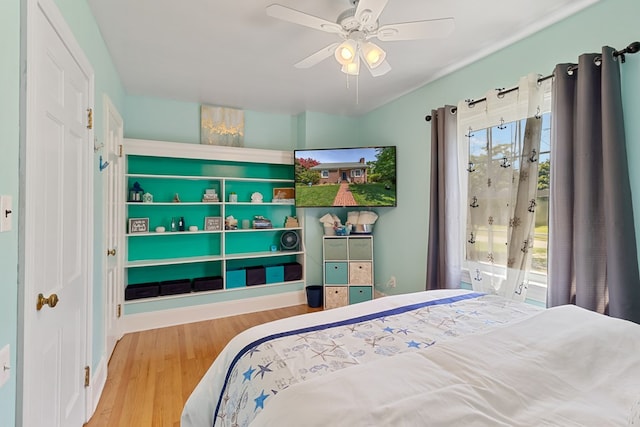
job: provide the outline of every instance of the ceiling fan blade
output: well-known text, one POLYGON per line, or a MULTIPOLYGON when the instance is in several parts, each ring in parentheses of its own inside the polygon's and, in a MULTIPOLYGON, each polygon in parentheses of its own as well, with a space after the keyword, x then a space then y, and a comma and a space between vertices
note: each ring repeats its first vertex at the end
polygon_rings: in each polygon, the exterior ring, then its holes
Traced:
POLYGON ((455 27, 454 18, 443 18, 439 19, 393 24, 381 26, 378 30, 375 36, 382 41, 395 41, 446 37, 452 33, 455 27))
POLYGON ((322 19, 278 4, 272 4, 266 7, 266 12, 269 16, 322 31, 331 33, 344 34, 344 30, 339 24, 322 19))
POLYGON ((325 59, 333 55, 339 43, 337 42, 327 46, 295 64, 295 68, 309 68, 315 65, 325 59))
POLYGON ((359 0, 356 10, 355 15, 356 20, 361 23, 361 29, 370 29, 375 28, 376 23, 381 13, 388 2, 388 0, 359 0))

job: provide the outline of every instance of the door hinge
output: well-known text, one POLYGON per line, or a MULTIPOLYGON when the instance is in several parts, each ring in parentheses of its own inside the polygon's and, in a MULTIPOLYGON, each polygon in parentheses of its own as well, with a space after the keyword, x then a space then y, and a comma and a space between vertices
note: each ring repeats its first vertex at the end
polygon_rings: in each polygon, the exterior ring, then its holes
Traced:
POLYGON ((89 366, 85 366, 84 370, 85 370, 84 386, 87 387, 89 387, 90 383, 90 368, 89 366))
POLYGON ((118 150, 118 157, 123 157, 123 146, 124 145, 120 144, 118 150))
POLYGON ((87 111, 87 116, 88 120, 87 127, 89 129, 93 129, 93 112, 92 108, 88 108, 87 111))
POLYGON ((117 305, 116 314, 117 318, 120 318, 122 314, 122 308, 121 304, 119 304, 117 305))

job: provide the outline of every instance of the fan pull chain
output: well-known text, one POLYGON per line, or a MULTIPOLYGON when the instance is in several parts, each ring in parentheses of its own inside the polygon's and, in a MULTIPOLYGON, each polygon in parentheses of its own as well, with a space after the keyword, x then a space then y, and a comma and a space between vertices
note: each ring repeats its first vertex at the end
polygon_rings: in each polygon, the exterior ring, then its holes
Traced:
MULTIPOLYGON (((359 74, 357 74, 355 75, 356 85, 356 105, 359 105, 359 74)), ((349 74, 345 74, 346 76, 346 88, 349 89, 350 89, 350 81, 349 74)))

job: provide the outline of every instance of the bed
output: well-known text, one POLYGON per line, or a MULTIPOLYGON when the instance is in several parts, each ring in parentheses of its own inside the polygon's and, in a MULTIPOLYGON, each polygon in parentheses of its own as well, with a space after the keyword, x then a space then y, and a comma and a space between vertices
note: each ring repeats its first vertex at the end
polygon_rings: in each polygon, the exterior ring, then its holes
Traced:
POLYGON ((457 426, 591 426, 640 425, 640 325, 569 306, 547 309, 464 290, 441 290, 386 297, 346 307, 288 318, 251 328, 235 337, 219 355, 185 404, 181 420, 183 427, 228 426, 457 426))

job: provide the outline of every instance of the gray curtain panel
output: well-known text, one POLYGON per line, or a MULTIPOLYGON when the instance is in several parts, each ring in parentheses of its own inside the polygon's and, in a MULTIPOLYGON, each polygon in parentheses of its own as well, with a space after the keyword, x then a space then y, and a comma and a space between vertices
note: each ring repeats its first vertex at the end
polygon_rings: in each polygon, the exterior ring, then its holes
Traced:
POLYGON ((632 204, 628 170, 621 95, 619 60, 614 57, 614 48, 604 47, 601 54, 585 54, 580 56, 577 71, 568 72, 571 63, 556 65, 553 93, 551 151, 548 307, 571 303, 595 311, 640 323, 640 284, 632 204))
POLYGON ((458 214, 460 209, 459 195, 460 191, 459 186, 458 161, 456 107, 446 106, 432 111, 431 130, 431 153, 430 208, 426 290, 453 288, 459 288, 461 281, 461 249, 458 214))

